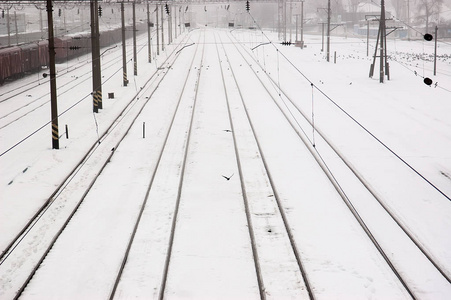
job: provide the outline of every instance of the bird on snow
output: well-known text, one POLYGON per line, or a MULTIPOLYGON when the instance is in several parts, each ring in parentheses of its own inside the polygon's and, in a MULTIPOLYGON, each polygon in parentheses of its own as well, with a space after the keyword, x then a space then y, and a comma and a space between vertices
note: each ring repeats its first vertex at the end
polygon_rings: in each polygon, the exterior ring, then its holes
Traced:
POLYGON ((231 179, 234 174, 232 174, 232 175, 228 177, 223 175, 221 176, 223 177, 228 181, 231 179))

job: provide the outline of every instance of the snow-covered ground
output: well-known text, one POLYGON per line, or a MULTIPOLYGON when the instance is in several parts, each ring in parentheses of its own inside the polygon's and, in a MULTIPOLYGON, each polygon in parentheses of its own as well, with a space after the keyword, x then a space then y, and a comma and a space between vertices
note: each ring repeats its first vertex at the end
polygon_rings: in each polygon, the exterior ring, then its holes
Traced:
MULTIPOLYGON (((95 149, 85 164, 55 196, 54 203, 9 255, 0 261, 0 299, 13 298, 59 229, 61 234, 24 291, 21 298, 44 299, 101 299, 109 297, 142 206, 146 204, 115 295, 119 298, 158 298, 161 293, 168 299, 249 299, 261 297, 259 287, 268 299, 298 299, 309 298, 304 281, 308 280, 316 299, 404 299, 410 296, 349 210, 337 188, 338 184, 415 297, 419 299, 447 299, 451 297, 451 284, 444 276, 451 277, 451 150, 451 62, 444 55, 451 52, 450 44, 439 42, 437 76, 432 76, 432 62, 420 59, 433 53, 432 42, 389 40, 390 80, 380 84, 378 76, 367 78, 372 58, 366 56, 366 42, 358 38, 332 38, 331 62, 325 62, 320 36, 305 36, 307 49, 277 45, 275 33, 204 28, 185 33, 149 64, 145 36, 140 37, 138 76, 129 75, 130 84, 123 88, 120 49, 109 50, 102 59, 105 95, 114 91, 115 99, 104 99, 104 110, 93 116, 90 92, 91 84, 89 56, 59 65, 59 104, 60 124, 69 124, 69 139, 61 137, 59 150, 52 150, 49 125, 10 150, 9 149, 49 120, 48 81, 32 90, 0 103, 0 244, 2 251, 94 144, 95 149), (320 133, 338 150, 399 222, 435 262, 445 276, 433 266, 324 141, 320 133), (313 158, 312 152, 320 155, 336 180, 334 186, 313 158), (289 238, 295 241, 307 278, 300 271, 289 238), (62 226, 80 199, 85 199, 63 231, 62 226), (288 235, 283 224, 279 204, 293 232, 288 235), (255 250, 250 243, 249 219, 254 228, 255 250), (94 176, 102 172, 87 194, 83 195, 94 176), (256 275, 255 252, 259 257, 260 280, 256 275), (433 86, 423 84, 423 77, 431 77, 433 86), (122 115, 120 122, 108 128, 117 115, 122 115), (111 133, 96 144, 97 138, 107 131, 111 133), (174 243, 168 260, 168 244, 172 239, 174 243), (309 120, 303 120, 297 109, 302 110, 309 120), (175 54, 183 45, 195 44, 175 54), (401 158, 425 178, 412 171, 401 158), (173 210, 178 202, 177 219, 173 210), (130 101, 133 106, 122 112, 130 101), (332 62, 336 50, 337 63, 332 62), (69 72, 77 64, 79 69, 69 72)), ((11 91, 36 78, 32 76, 0 87, 0 101, 11 91)), ((131 60, 127 70, 133 70, 131 60)))

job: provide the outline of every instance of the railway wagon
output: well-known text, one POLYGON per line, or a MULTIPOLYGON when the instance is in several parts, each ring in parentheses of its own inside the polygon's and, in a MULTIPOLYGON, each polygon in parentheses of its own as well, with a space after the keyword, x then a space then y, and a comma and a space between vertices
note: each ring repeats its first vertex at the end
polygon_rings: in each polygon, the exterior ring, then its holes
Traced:
POLYGON ((3 84, 7 79, 11 79, 19 77, 22 73, 22 52, 20 47, 14 46, 0 49, 0 84, 3 84))
POLYGON ((40 67, 48 67, 49 65, 49 44, 48 40, 38 41, 39 57, 40 67))
POLYGON ((17 46, 21 49, 22 55, 22 71, 23 73, 27 73, 36 71, 40 68, 41 64, 39 60, 40 59, 39 52, 39 48, 38 44, 32 43, 30 44, 21 45, 17 46))

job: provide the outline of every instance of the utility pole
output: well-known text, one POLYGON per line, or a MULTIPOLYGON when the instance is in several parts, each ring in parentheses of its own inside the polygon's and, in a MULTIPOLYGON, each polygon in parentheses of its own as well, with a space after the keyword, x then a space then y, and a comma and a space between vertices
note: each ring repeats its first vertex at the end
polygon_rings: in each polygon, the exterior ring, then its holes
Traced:
POLYGON ((126 86, 127 86, 128 82, 127 75, 126 54, 126 48, 125 29, 125 21, 124 10, 125 10, 123 1, 122 3, 121 1, 121 13, 122 33, 122 44, 123 72, 123 85, 126 86))
POLYGON ((56 78, 55 55, 54 37, 53 20, 53 11, 52 0, 47 0, 47 12, 48 26, 49 48, 50 88, 51 96, 51 112, 52 134, 52 149, 59 149, 59 138, 58 121, 57 98, 56 78))
POLYGON ((286 41, 286 0, 278 0, 278 36, 279 40, 281 39, 284 41, 286 41))
POLYGON ((289 13, 289 19, 288 21, 289 27, 290 41, 292 41, 292 2, 290 2, 289 13))
POLYGON ((92 59, 92 71, 93 93, 92 91, 93 99, 93 110, 96 114, 99 108, 102 108, 102 91, 101 87, 100 62, 100 51, 99 47, 100 45, 99 41, 98 18, 98 10, 97 6, 98 4, 98 0, 90 0, 91 24, 91 37, 92 59))
POLYGON ((157 46, 157 55, 159 55, 159 16, 158 3, 156 6, 156 30, 157 46))
POLYGON ((173 7, 174 21, 174 38, 177 39, 177 6, 175 6, 173 7))
POLYGON ((331 13, 331 7, 330 0, 328 0, 327 17, 327 55, 327 62, 329 62, 330 58, 330 31, 331 13))
POLYGON ((389 65, 387 59, 386 39, 387 33, 386 35, 385 1, 383 0, 381 2, 381 11, 379 23, 379 27, 374 56, 373 57, 373 63, 371 64, 369 77, 373 77, 378 48, 379 49, 380 67, 380 83, 384 83, 384 76, 386 73, 388 80, 390 79, 389 74, 389 65), (380 42, 380 48, 378 46, 380 42))
POLYGON ((171 44, 172 40, 172 18, 171 14, 172 6, 171 6, 168 4, 166 4, 167 9, 167 13, 168 31, 168 45, 171 44))
POLYGON ((165 5, 161 4, 161 50, 164 51, 164 10, 163 6, 165 5))
POLYGON ((407 28, 408 34, 408 41, 410 41, 410 0, 407 0, 407 16, 408 30, 407 28))
POLYGON ((303 35, 304 29, 304 0, 302 0, 301 3, 301 49, 303 49, 304 45, 303 35))
POLYGON ((436 25, 435 30, 435 43, 434 60, 434 71, 433 75, 435 76, 436 75, 437 63, 437 49, 438 33, 438 28, 436 25))
POLYGON ((43 24, 42 11, 43 10, 39 9, 39 13, 40 21, 39 19, 40 29, 41 34, 43 31, 43 24))
POLYGON ((16 40, 16 44, 19 44, 19 36, 18 29, 17 20, 17 16, 16 11, 14 11, 15 25, 15 32, 16 40))
POLYGON ((134 70, 134 74, 135 76, 138 75, 137 70, 137 55, 136 36, 136 15, 135 6, 135 2, 132 3, 133 19, 133 52, 134 70))
POLYGON ((369 28, 370 22, 371 21, 367 20, 367 56, 369 56, 369 28))
POLYGON ((10 8, 7 8, 7 19, 6 21, 7 25, 8 41, 8 46, 12 45, 11 44, 11 34, 10 30, 11 32, 10 25, 10 11, 9 13, 10 8))
MULTIPOLYGON (((384 52, 386 49, 386 34, 385 13, 385 4, 384 0, 382 0, 381 3, 381 8, 380 29, 381 33, 380 38, 381 36, 380 45, 380 83, 384 83, 384 52)), ((387 72, 388 74, 388 70, 386 70, 387 72)))
POLYGON ((148 37, 148 62, 151 63, 151 27, 149 6, 149 2, 147 2, 147 19, 148 37))

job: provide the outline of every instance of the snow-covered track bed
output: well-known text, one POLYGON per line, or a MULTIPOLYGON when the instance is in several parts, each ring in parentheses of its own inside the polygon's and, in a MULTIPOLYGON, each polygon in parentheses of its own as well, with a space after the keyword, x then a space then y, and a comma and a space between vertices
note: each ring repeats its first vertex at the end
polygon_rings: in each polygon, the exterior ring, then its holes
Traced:
MULTIPOLYGON (((277 75, 269 75, 251 49, 243 43, 239 43, 235 36, 231 40, 237 44, 243 60, 242 66, 250 66, 253 73, 271 96, 273 102, 276 106, 275 110, 281 112, 323 170, 347 207, 374 246, 393 272, 405 290, 411 298, 425 299, 444 298, 451 296, 450 273, 444 250, 449 239, 440 236, 436 231, 421 232, 426 228, 421 222, 430 222, 424 216, 418 215, 418 223, 404 217, 397 207, 393 205, 388 196, 384 197, 373 187, 371 182, 353 165, 339 149, 318 127, 313 128, 314 133, 313 142, 311 133, 314 123, 293 99, 291 90, 292 99, 277 83, 277 75), (431 236, 436 238, 431 243, 431 236)), ((427 182, 423 182, 421 186, 429 191, 429 197, 438 201, 431 206, 429 201, 421 203, 421 197, 413 197, 416 205, 422 205, 429 213, 434 212, 437 228, 445 226, 449 212, 449 207, 446 202, 445 195, 427 182)), ((405 178, 413 185, 418 185, 422 178, 411 175, 405 178)), ((374 148, 379 147, 380 157, 387 157, 384 149, 374 141, 374 148)), ((396 168, 408 169, 401 162, 396 168)), ((361 139, 365 140, 366 131, 361 139)), ((309 263, 305 263, 308 270, 309 263)))
MULTIPOLYGON (((6 186, 2 191, 2 201, 0 201, 0 219, 6 220, 14 214, 16 222, 7 222, 0 228, 0 260, 4 256, 16 241, 39 216, 77 172, 80 167, 86 163, 86 159, 99 147, 99 143, 109 136, 117 124, 136 102, 139 102, 139 90, 137 89, 125 97, 118 95, 123 101, 108 100, 104 96, 105 110, 109 111, 92 116, 91 110, 81 119, 72 115, 72 111, 85 111, 86 107, 90 108, 92 100, 89 92, 91 88, 90 76, 81 81, 76 80, 71 77, 81 77, 92 72, 90 65, 84 64, 84 69, 75 68, 74 74, 64 79, 69 87, 59 91, 59 96, 67 92, 64 98, 62 107, 60 102, 60 109, 74 108, 67 111, 67 116, 59 116, 62 121, 74 125, 68 127, 70 139, 66 142, 62 137, 66 135, 61 133, 62 125, 60 129, 60 148, 67 148, 69 144, 76 145, 66 153, 65 149, 57 154, 53 155, 53 161, 38 160, 41 149, 32 144, 37 140, 36 136, 46 136, 43 130, 32 133, 41 122, 45 124, 44 120, 48 119, 49 101, 45 101, 45 106, 39 105, 39 109, 33 109, 13 121, 12 126, 0 129, 0 139, 9 143, 2 143, 2 154, 9 146, 12 152, 23 152, 23 160, 15 161, 9 159, 10 152, 1 155, 3 173, 0 181, 6 186), (22 186, 31 182, 40 182, 46 177, 43 172, 51 177, 50 181, 31 193, 22 186), (14 146, 10 143, 26 136, 30 139, 24 138, 22 144, 14 146), (85 96, 82 100, 76 98, 84 88, 87 88, 85 96), (5 176, 10 169, 18 173, 13 177, 5 176), (87 120, 94 121, 98 132, 92 131, 92 123, 87 120), (82 142, 78 143, 79 136, 88 138, 82 142), (72 101, 78 101, 78 106, 72 101), (16 213, 20 210, 20 214, 16 213)), ((117 74, 117 57, 105 66, 111 73, 103 73, 109 78, 115 76, 121 80, 123 74, 117 74), (111 66, 114 70, 109 70, 111 66)), ((162 71, 155 68, 151 68, 153 78, 146 83, 157 80, 162 71)), ((47 88, 41 88, 36 93, 47 92, 47 88)), ((103 84, 108 89, 112 88, 110 82, 103 84)), ((167 56, 162 65, 170 64, 167 56)), ((78 65, 77 61, 71 61, 69 66, 78 65)), ((20 106, 20 103, 12 103, 12 107, 20 106)))
POLYGON ((156 171, 154 182, 149 194, 148 204, 145 210, 120 281, 115 294, 115 299, 149 297, 156 299, 179 297, 231 298, 242 297, 249 299, 258 298, 259 290, 243 204, 239 189, 238 175, 233 176, 236 166, 230 129, 215 47, 211 43, 213 35, 207 31, 196 31, 201 37, 198 58, 184 93, 180 108, 167 141, 166 149, 156 171))
MULTIPOLYGON (((52 194, 37 211, 33 217, 23 214, 21 216, 27 224, 12 241, 2 253, 0 264, 0 275, 1 289, 0 296, 8 298, 19 297, 27 285, 73 217, 90 193, 115 155, 115 151, 122 143, 136 121, 140 113, 151 101, 151 97, 159 85, 170 72, 171 68, 179 56, 176 51, 177 47, 173 47, 172 51, 162 63, 161 67, 155 70, 153 74, 144 82, 142 87, 137 91, 136 95, 130 95, 130 100, 114 118, 106 130, 90 148, 80 161, 73 168, 52 194)), ((181 49, 182 45, 186 40, 182 39, 177 46, 181 49)), ((4 232, 12 236, 13 232, 4 232)))

